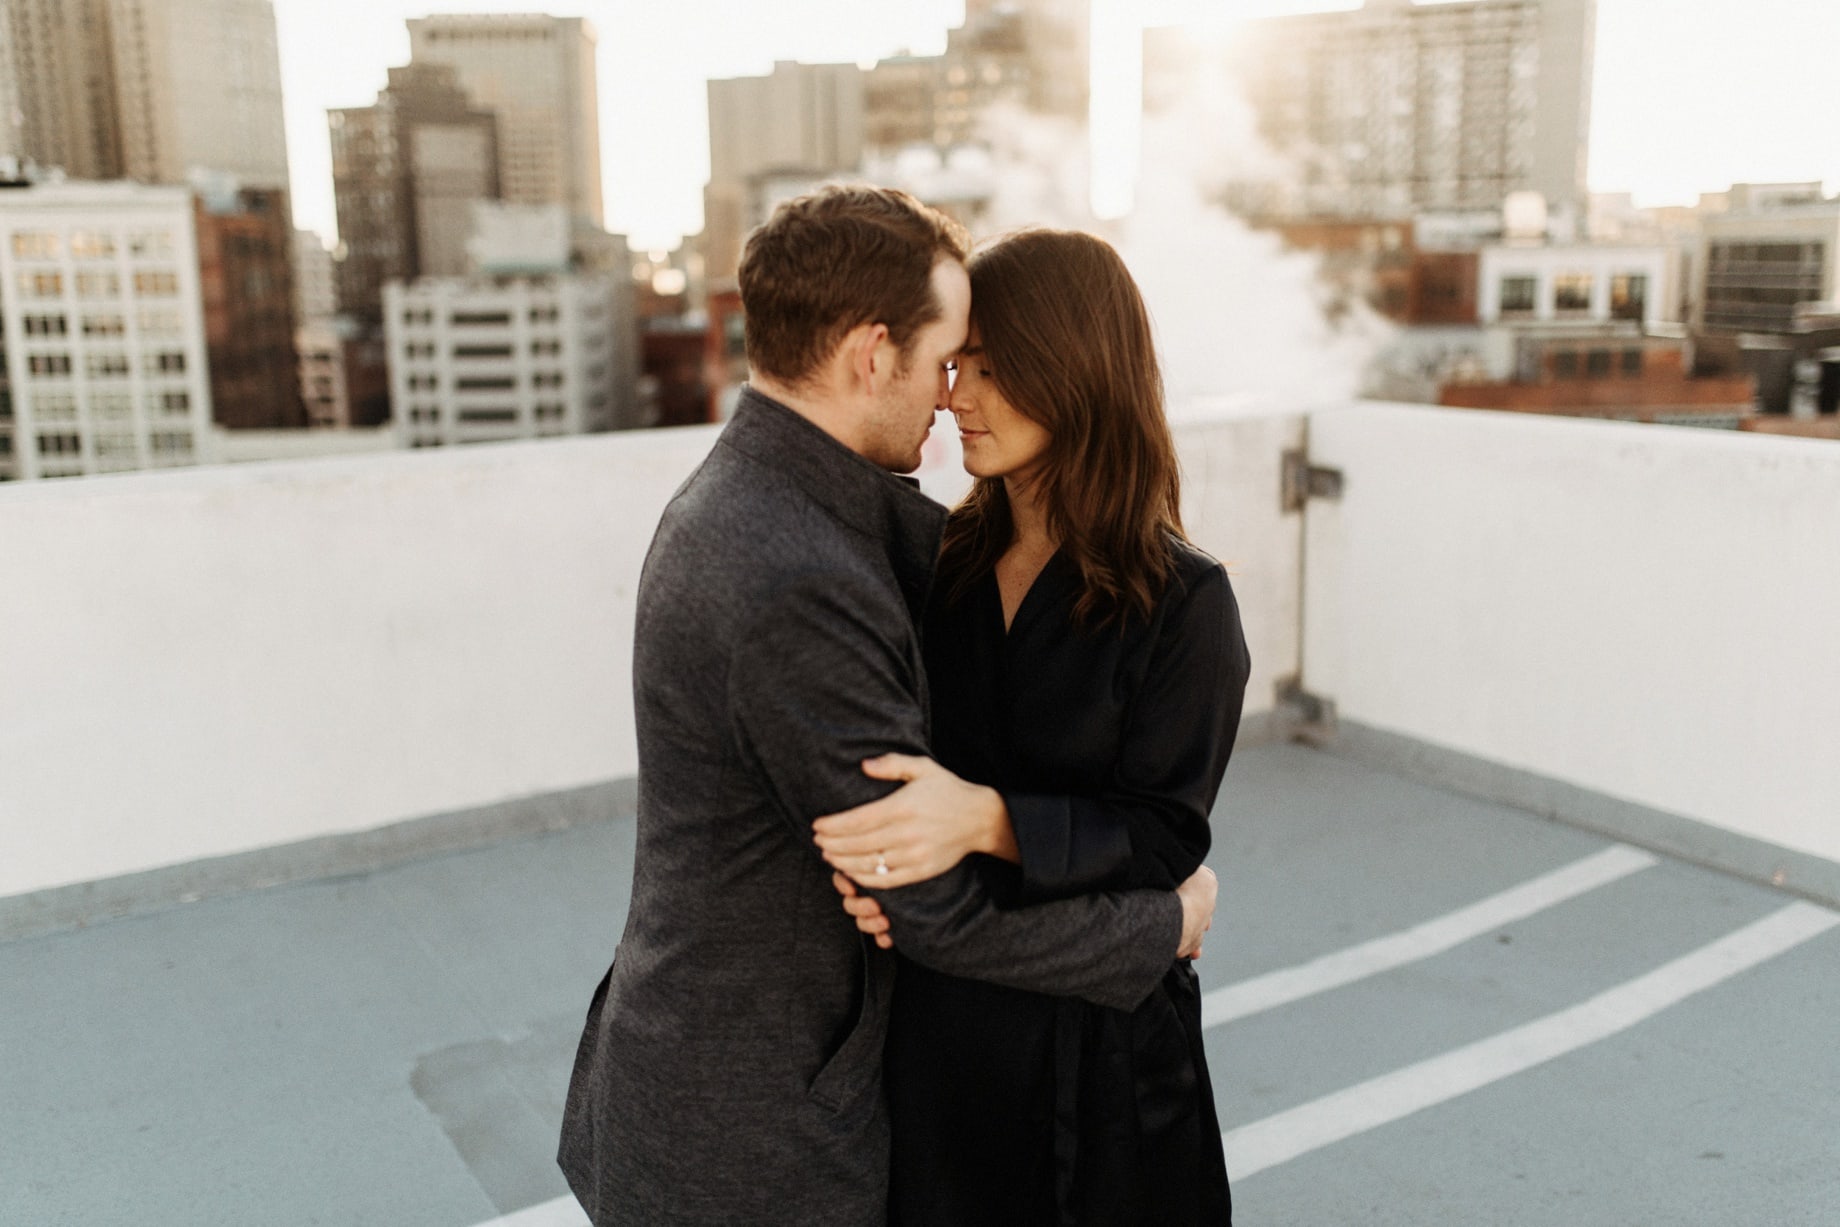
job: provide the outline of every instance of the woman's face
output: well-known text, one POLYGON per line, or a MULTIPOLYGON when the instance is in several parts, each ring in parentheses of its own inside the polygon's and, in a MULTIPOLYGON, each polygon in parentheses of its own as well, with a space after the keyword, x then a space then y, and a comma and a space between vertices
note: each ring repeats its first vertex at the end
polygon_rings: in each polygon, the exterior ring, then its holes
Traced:
POLYGON ((978 478, 1026 478, 1034 472, 1050 441, 1050 432, 1018 411, 1003 395, 993 379, 989 357, 982 351, 980 334, 974 324, 970 330, 967 344, 958 356, 948 404, 956 420, 963 449, 963 465, 969 473, 978 478))

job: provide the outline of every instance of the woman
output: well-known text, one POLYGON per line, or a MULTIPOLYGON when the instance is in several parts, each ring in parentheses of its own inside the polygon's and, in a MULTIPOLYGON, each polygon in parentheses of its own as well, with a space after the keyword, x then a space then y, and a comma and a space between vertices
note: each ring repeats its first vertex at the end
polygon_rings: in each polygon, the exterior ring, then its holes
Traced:
MULTIPOLYGON (((1100 890, 1174 887, 1197 869, 1209 848, 1209 815, 1235 738, 1249 661, 1226 571, 1182 536, 1176 462, 1146 310, 1124 263, 1104 241, 1079 233, 1038 230, 1011 235, 973 255, 971 335, 957 365, 950 400, 975 486, 949 518, 925 635, 935 761, 890 756, 864 765, 872 776, 909 781, 884 800, 816 822, 818 841, 832 865, 862 884, 892 887, 928 878, 972 854, 995 897, 1007 906, 1100 890)), ((904 962, 884 1061, 894 1127, 890 1222, 896 1226, 1219 1224, 1231 1221, 1227 1179, 1203 1049, 1196 975, 1181 961, 1136 1011, 1124 1012, 950 977, 904 962)), ((850 897, 845 905, 882 944, 898 940, 870 898, 850 897)))

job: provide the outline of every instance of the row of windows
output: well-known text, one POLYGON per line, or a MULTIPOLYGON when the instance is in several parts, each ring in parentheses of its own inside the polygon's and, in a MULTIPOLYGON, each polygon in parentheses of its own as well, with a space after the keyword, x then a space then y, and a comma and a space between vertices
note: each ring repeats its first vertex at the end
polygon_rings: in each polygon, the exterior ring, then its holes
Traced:
MULTIPOLYGON (((12 252, 15 258, 49 260, 60 258, 64 246, 57 231, 19 231, 12 236, 12 252)), ((68 249, 73 260, 113 258, 118 250, 116 234, 104 231, 75 231, 69 235, 68 249)), ((175 251, 175 234, 170 231, 137 231, 126 236, 129 255, 140 258, 170 258, 175 251)))
MULTIPOLYGON (((84 367, 86 375, 93 378, 127 377, 132 371, 132 362, 129 354, 121 351, 87 352, 84 367)), ((27 357, 27 369, 31 375, 41 378, 68 378, 73 372, 73 356, 67 352, 30 353, 27 357)), ((186 355, 181 351, 159 351, 143 355, 143 370, 148 373, 176 375, 186 372, 186 355)))
MULTIPOLYGON (((1646 306, 1647 278, 1646 274, 1615 274, 1610 280, 1610 309, 1612 317, 1622 319, 1641 319, 1646 306)), ((1591 309, 1597 278, 1592 273, 1566 273, 1553 278, 1553 310, 1560 312, 1583 312, 1591 309)), ((1537 309, 1538 279, 1531 275, 1506 275, 1500 280, 1500 310, 1504 313, 1531 313, 1537 309)))
MULTIPOLYGON (((1614 364, 1623 378, 1640 378, 1644 369, 1644 353, 1640 348, 1623 349, 1619 356, 1606 349, 1590 349, 1583 354, 1583 377, 1589 379, 1609 378, 1614 364)), ((1552 368, 1554 377, 1560 379, 1578 378, 1580 373, 1580 352, 1575 350, 1559 350, 1552 353, 1552 368)))
MULTIPOLYGON (((455 311, 449 317, 449 325, 456 327, 509 326, 513 315, 508 311, 455 311)), ((432 326, 436 320, 433 310, 428 308, 406 308, 400 317, 405 326, 432 326)), ((531 323, 557 322, 560 318, 560 309, 555 306, 532 307, 527 315, 531 323)))
MULTIPOLYGON (((124 281, 115 271, 77 272, 71 280, 75 296, 81 299, 120 298, 124 281)), ((17 274, 18 291, 22 297, 30 299, 59 298, 65 295, 66 278, 62 272, 23 270, 17 274)), ((144 270, 133 273, 132 282, 135 295, 142 298, 178 297, 179 281, 177 272, 165 270, 144 270)))
MULTIPOLYGON (((32 396, 31 405, 35 417, 42 421, 76 421, 78 414, 78 403, 75 393, 67 391, 39 391, 32 396)), ((145 395, 145 406, 150 413, 164 416, 182 416, 191 413, 190 392, 184 389, 160 388, 149 390, 145 395)), ((115 418, 131 415, 133 402, 132 397, 128 392, 91 390, 88 401, 92 415, 105 418, 115 418)))

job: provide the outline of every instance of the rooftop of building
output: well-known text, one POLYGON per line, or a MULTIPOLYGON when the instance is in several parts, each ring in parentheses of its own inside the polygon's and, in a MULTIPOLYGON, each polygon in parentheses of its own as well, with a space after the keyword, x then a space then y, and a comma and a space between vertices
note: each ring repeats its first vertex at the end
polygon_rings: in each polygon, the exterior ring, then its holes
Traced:
MULTIPOLYGON (((1828 1122, 1840 1082, 1830 1023, 1840 1005, 1839 659, 1823 609, 1840 608, 1840 450, 1822 441, 1369 404, 1189 417, 1177 424, 1190 532, 1229 564, 1255 659, 1243 736, 1213 820, 1223 908, 1202 961, 1209 1053, 1241 1215, 1249 1222, 1815 1222, 1840 1196, 1828 1122)), ((0 1095, 10 1122, 0 1156, 0 1222, 135 1221, 555 1226, 575 1222, 550 1159, 576 1027, 621 929, 632 868, 630 645, 634 583, 657 511, 714 440, 706 428, 55 482, 0 489, 0 724, 8 733, 0 812, 23 816, 0 866, 0 1095)), ((943 498, 963 480, 937 453, 921 478, 943 498)))

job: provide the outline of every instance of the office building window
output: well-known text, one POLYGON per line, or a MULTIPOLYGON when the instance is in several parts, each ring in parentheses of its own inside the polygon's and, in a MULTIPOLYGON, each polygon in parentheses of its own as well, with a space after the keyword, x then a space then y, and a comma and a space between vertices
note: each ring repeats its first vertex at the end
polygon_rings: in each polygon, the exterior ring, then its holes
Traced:
POLYGON ((1500 309, 1503 314, 1532 313, 1536 308, 1537 279, 1531 276, 1516 275, 1502 277, 1500 284, 1500 309))
POLYGON ((469 377, 455 379, 455 387, 457 391, 508 390, 515 388, 517 382, 512 377, 469 377))
POLYGON ((81 436, 74 432, 40 433, 37 440, 39 456, 81 456, 81 436))
POLYGON ((29 337, 61 337, 67 335, 68 329, 67 316, 60 315, 29 315, 23 317, 22 322, 25 335, 29 337))
POLYGON ((86 367, 88 376, 92 378, 115 378, 129 376, 131 367, 128 354, 117 352, 88 353, 86 367))
POLYGON ((142 308, 138 313, 138 321, 141 334, 145 338, 176 336, 181 335, 183 330, 180 312, 170 308, 142 308))
POLYGON ((50 378, 68 378, 72 370, 71 356, 66 353, 44 353, 28 355, 28 370, 32 376, 50 378))
POLYGON ((12 252, 16 259, 58 259, 60 252, 59 236, 52 232, 17 232, 12 237, 12 252))
POLYGON ((64 289, 63 274, 56 272, 32 271, 21 271, 18 275, 17 284, 22 298, 35 299, 63 297, 64 289))
POLYGON ((454 312, 450 317, 450 324, 457 327, 474 326, 505 326, 510 324, 510 314, 504 311, 494 312, 454 312))
POLYGON ((1591 273, 1565 273, 1556 277, 1554 281, 1554 309, 1559 312, 1586 312, 1590 309, 1594 278, 1591 273))
POLYGON ((162 351, 152 355, 151 368, 157 372, 169 374, 180 374, 186 371, 186 355, 181 351, 162 351))
POLYGON ((38 420, 45 422, 56 422, 75 421, 77 416, 77 406, 74 393, 65 391, 59 392, 41 392, 34 395, 32 401, 33 411, 38 420))
POLYGON ((168 270, 147 270, 136 272, 134 276, 135 292, 139 297, 177 297, 179 290, 178 277, 176 273, 168 270))
POLYGON ((174 243, 173 234, 169 231, 155 231, 133 233, 129 238, 129 250, 131 255, 138 258, 170 258, 174 253, 174 243))
POLYGON ((116 253, 116 243, 113 235, 106 232, 77 231, 70 236, 70 250, 72 258, 80 260, 113 258, 116 253))
POLYGON ((1613 276, 1611 282, 1611 315, 1614 319, 1639 321, 1645 317, 1648 278, 1645 274, 1633 273, 1622 273, 1613 276))
POLYGON ((82 326, 83 336, 90 338, 120 338, 126 334, 126 319, 119 315, 86 315, 83 320, 82 326))
POLYGON ((189 414, 191 406, 188 391, 180 389, 160 389, 148 394, 148 406, 150 410, 162 416, 183 416, 189 414))
POLYGON ((102 299, 119 297, 121 292, 121 283, 119 275, 112 271, 77 272, 75 279, 76 295, 81 299, 102 299))
POLYGON ((132 416, 133 401, 127 392, 103 391, 92 390, 89 400, 92 416, 100 420, 118 421, 132 416))

